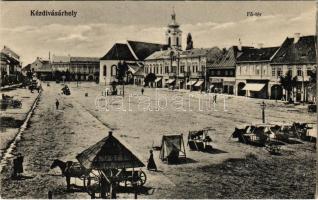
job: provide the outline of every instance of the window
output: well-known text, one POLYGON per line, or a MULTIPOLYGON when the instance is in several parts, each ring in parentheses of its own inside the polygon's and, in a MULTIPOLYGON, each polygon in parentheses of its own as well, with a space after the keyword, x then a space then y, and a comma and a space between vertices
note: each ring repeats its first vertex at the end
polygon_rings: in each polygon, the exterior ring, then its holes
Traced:
POLYGON ((234 75, 234 71, 232 70, 230 70, 229 73, 230 76, 233 76, 234 75))
POLYGON ((312 69, 309 67, 307 67, 307 72, 306 70, 307 76, 310 76, 312 72, 312 69))
POLYGON ((177 36, 176 41, 176 46, 179 46, 179 38, 177 36))
POLYGON ((107 68, 105 64, 103 67, 103 76, 107 76, 107 68))
POLYGON ((217 70, 217 75, 220 76, 221 75, 221 71, 219 70, 217 70))
POLYGON ((302 76, 302 68, 301 67, 297 67, 297 76, 302 76))
POLYGON ((211 70, 211 75, 214 76, 215 75, 215 71, 213 70, 211 70))
POLYGON ((180 73, 184 73, 184 65, 181 65, 180 68, 180 73))
POLYGON ((272 67, 272 76, 275 77, 276 76, 276 72, 275 67, 272 67))
POLYGON ((169 36, 168 41, 168 46, 171 46, 171 38, 169 36))
POLYGON ((281 77, 283 74, 282 68, 278 67, 277 70, 277 77, 281 77))
POLYGON ((225 76, 228 76, 228 72, 229 71, 225 70, 225 76))
POLYGON ((111 76, 116 76, 116 75, 117 71, 116 73, 117 68, 116 70, 117 66, 116 65, 112 65, 111 68, 111 76))
POLYGON ((259 66, 256 66, 256 73, 254 74, 259 75, 260 73, 260 71, 259 66))

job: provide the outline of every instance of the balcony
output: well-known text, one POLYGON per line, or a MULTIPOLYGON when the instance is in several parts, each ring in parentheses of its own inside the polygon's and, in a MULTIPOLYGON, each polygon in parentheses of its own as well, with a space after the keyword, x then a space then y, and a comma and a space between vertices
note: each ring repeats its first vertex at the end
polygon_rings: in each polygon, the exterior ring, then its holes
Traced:
POLYGON ((168 76, 171 77, 175 77, 176 75, 176 73, 175 72, 172 72, 168 73, 168 76))

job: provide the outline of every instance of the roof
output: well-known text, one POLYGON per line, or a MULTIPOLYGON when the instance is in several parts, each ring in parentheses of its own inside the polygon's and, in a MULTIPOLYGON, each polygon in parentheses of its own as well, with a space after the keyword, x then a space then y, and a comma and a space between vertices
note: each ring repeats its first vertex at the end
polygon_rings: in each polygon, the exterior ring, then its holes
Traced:
POLYGON ((119 60, 134 61, 136 60, 126 44, 119 43, 115 43, 113 46, 100 60, 119 60))
POLYGON ((205 56, 209 59, 207 59, 208 62, 212 62, 217 57, 219 57, 219 55, 221 52, 221 51, 218 47, 215 47, 211 48, 196 48, 189 50, 182 51, 180 50, 174 50, 168 49, 170 50, 159 51, 155 52, 145 59, 146 60, 166 59, 170 59, 170 52, 173 51, 174 51, 174 55, 175 54, 179 53, 181 58, 189 58, 194 57, 205 56))
POLYGON ((70 57, 70 62, 99 62, 100 58, 96 57, 70 57))
POLYGON ((31 64, 29 64, 27 65, 22 68, 22 71, 30 71, 31 69, 31 64))
POLYGON ((57 56, 53 55, 52 60, 53 63, 66 62, 70 62, 70 56, 57 56))
POLYGON ((13 57, 11 57, 8 55, 2 52, 0 52, 1 61, 11 64, 15 65, 19 65, 21 63, 13 57))
POLYGON ((102 140, 91 146, 76 156, 77 160, 87 169, 107 169, 122 168, 145 167, 141 160, 134 154, 121 142, 110 133, 107 137, 103 138, 102 140))
POLYGON ((145 76, 144 69, 143 65, 142 67, 139 68, 134 74, 134 76, 145 76))
POLYGON ((139 70, 140 66, 136 63, 127 63, 129 70, 130 71, 134 74, 139 70))
POLYGON ((43 65, 35 71, 39 72, 51 72, 52 70, 52 65, 48 62, 44 62, 46 63, 43 63, 43 65))
POLYGON ((134 41, 127 41, 128 44, 131 48, 134 54, 137 56, 138 60, 143 60, 152 54, 157 51, 164 50, 165 50, 169 47, 167 45, 161 44, 144 42, 134 41))
POLYGON ((312 35, 313 36, 304 36, 300 37, 298 41, 295 42, 295 38, 289 38, 287 37, 274 57, 273 56, 272 63, 275 64, 309 64, 316 63, 316 47, 317 37, 312 35))
POLYGON ((183 52, 180 50, 176 50, 178 49, 172 50, 173 49, 169 49, 167 50, 163 50, 157 51, 152 54, 146 58, 145 59, 145 60, 149 60, 164 59, 170 59, 170 52, 173 51, 174 51, 175 55, 177 51, 178 52, 183 52))
POLYGON ((10 47, 4 46, 2 50, 0 51, 3 53, 9 56, 9 57, 13 57, 18 60, 20 59, 20 56, 9 48, 10 47))
POLYGON ((244 51, 237 59, 238 64, 239 63, 244 62, 259 62, 270 61, 271 58, 279 48, 280 47, 268 47, 264 48, 249 48, 244 51))
POLYGON ((252 48, 254 47, 251 47, 243 46, 240 51, 237 46, 232 46, 227 50, 223 50, 222 54, 216 61, 216 62, 210 64, 209 67, 216 68, 234 68, 236 65, 237 57, 239 56, 248 49, 252 48))

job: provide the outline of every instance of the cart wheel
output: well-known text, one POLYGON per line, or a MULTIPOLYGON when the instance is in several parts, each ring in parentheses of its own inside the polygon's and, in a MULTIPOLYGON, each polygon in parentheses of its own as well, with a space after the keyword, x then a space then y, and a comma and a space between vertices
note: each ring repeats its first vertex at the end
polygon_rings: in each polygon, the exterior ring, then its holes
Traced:
POLYGON ((147 178, 145 172, 141 171, 140 171, 138 179, 138 184, 139 186, 143 186, 146 182, 147 178))

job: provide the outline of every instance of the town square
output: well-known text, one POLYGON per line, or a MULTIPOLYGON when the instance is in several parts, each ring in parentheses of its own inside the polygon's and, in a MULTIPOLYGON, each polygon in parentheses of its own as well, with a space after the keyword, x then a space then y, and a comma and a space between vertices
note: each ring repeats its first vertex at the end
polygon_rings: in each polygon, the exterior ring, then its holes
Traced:
POLYGON ((316 2, 263 2, 235 2, 51 2, 50 6, 38 2, 1 2, 1 8, 8 13, 17 5, 24 5, 15 22, 4 16, 1 20, 0 33, 7 36, 1 49, 1 73, 0 194, 3 199, 89 199, 93 198, 146 199, 246 199, 250 198, 313 199, 316 193, 316 149, 317 127, 316 99, 317 41, 315 30, 316 2), (56 12, 78 13, 74 16, 38 16, 30 15, 30 9, 42 13, 56 12), (234 6, 241 6, 235 14, 234 6), (18 45, 35 45, 22 47, 18 45))

